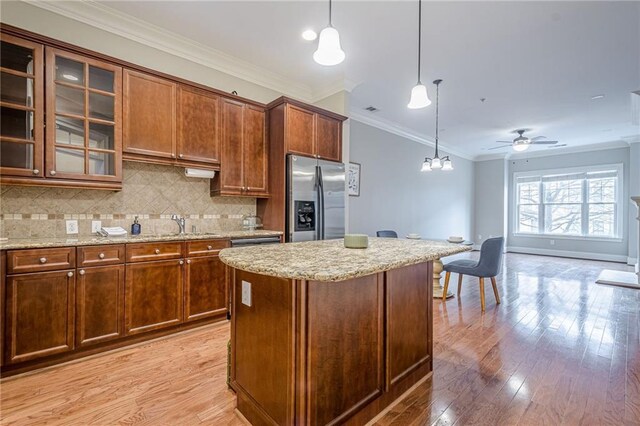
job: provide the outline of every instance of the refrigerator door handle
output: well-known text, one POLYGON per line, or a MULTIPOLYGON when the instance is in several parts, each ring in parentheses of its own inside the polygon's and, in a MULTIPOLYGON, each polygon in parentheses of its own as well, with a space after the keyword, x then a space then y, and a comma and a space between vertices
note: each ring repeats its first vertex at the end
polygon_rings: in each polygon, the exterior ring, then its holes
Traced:
POLYGON ((322 171, 321 165, 317 167, 318 181, 319 185, 318 186, 319 208, 318 206, 319 215, 321 219, 319 224, 319 228, 320 240, 325 240, 325 218, 324 195, 324 189, 322 171))

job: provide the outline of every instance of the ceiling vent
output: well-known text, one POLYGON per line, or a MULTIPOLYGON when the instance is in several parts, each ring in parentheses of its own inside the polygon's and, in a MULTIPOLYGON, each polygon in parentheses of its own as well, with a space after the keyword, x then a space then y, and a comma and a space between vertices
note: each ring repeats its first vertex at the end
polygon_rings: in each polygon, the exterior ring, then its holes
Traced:
POLYGON ((379 109, 373 106, 369 106, 363 109, 367 110, 365 111, 373 112, 377 112, 379 109))

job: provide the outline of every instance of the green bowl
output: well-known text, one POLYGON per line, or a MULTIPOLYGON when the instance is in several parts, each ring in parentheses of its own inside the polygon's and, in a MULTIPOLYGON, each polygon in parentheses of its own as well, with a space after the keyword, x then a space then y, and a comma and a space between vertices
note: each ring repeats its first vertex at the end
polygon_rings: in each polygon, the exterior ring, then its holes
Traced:
POLYGON ((368 248, 368 235, 362 234, 346 234, 344 237, 344 245, 346 248, 363 249, 368 248))

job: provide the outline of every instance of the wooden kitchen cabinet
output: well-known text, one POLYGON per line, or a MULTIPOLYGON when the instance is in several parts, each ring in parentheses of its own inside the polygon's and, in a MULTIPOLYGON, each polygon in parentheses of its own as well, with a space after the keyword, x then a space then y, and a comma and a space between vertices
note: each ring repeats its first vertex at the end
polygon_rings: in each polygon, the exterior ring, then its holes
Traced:
POLYGON ((141 160, 149 157, 155 158, 157 162, 171 163, 176 157, 176 113, 177 85, 172 81, 136 71, 125 69, 123 73, 123 151, 125 159, 141 160))
POLYGON ((319 114, 316 117, 316 130, 315 134, 316 148, 316 153, 318 157, 327 160, 341 162, 342 158, 342 121, 319 114))
POLYGON ((7 276, 6 300, 5 363, 10 364, 31 360, 74 350, 74 318, 75 274, 73 270, 14 275, 7 276))
POLYGON ((124 265, 114 265, 112 266, 101 266, 78 269, 76 288, 76 347, 82 347, 116 339, 124 336, 124 308, 125 304, 124 291, 125 269, 124 265))
POLYGON ((222 108, 221 170, 211 182, 211 195, 234 195, 258 197, 268 197, 268 145, 266 135, 265 111, 261 108, 229 99, 222 99, 222 108))
POLYGON ((183 269, 184 259, 126 264, 125 305, 125 335, 131 335, 159 329, 179 324, 182 320, 183 314, 183 269))
POLYGON ((203 318, 217 316, 223 316, 227 313, 228 297, 226 267, 219 258, 217 253, 210 256, 190 258, 186 260, 185 277, 185 296, 184 301, 185 317, 185 321, 191 321, 203 318))
POLYGON ((287 146, 287 152, 304 155, 312 156, 316 153, 315 144, 315 114, 311 111, 305 109, 294 105, 287 105, 286 114, 287 115, 285 127, 287 146))
POLYGON ((178 122, 177 155, 178 160, 183 163, 190 162, 197 163, 197 167, 220 165, 220 139, 219 135, 220 107, 220 98, 213 93, 185 86, 178 86, 178 122))

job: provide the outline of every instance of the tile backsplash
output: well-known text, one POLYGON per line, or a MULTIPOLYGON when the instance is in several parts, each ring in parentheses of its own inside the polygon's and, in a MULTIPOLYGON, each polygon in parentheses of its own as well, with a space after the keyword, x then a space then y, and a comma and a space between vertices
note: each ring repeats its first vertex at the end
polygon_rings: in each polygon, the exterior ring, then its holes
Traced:
POLYGON ((91 234, 91 220, 100 220, 103 226, 121 226, 129 232, 135 215, 139 216, 143 234, 160 234, 177 232, 179 226, 169 218, 174 213, 187 217, 187 232, 195 225, 198 231, 207 232, 218 230, 241 230, 242 216, 256 214, 256 202, 255 198, 233 197, 210 197, 209 192, 210 180, 184 177, 184 168, 133 162, 123 162, 123 190, 117 191, 17 186, 1 186, 0 191, 0 236, 9 238, 66 237, 65 219, 78 219, 80 236, 91 234))

